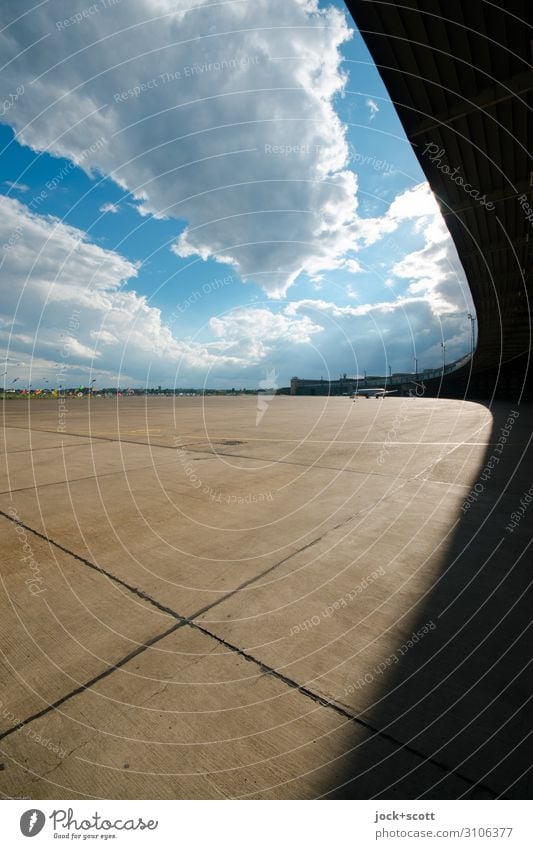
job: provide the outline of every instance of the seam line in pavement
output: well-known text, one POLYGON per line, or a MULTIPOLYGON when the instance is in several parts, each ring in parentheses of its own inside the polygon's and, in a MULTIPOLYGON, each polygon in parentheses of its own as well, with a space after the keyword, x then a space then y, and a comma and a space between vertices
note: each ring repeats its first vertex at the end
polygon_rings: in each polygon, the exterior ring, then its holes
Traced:
MULTIPOLYGON (((336 472, 369 476, 388 477, 385 473, 373 471, 315 464, 310 467, 305 463, 292 460, 264 458, 213 450, 208 447, 203 449, 193 447, 202 444, 197 442, 184 443, 177 446, 155 443, 150 441, 144 442, 122 438, 118 433, 116 437, 107 437, 96 435, 86 435, 68 432, 64 435, 77 436, 89 441, 97 440, 145 446, 149 448, 161 448, 171 450, 182 450, 191 453, 205 455, 201 459, 213 457, 227 457, 231 459, 239 459, 270 464, 285 465, 324 470, 336 472)), ((470 488, 465 484, 436 480, 420 477, 423 473, 454 452, 456 448, 466 445, 471 446, 482 445, 487 446, 498 443, 470 443, 465 441, 454 443, 445 442, 439 443, 393 443, 399 445, 415 445, 419 446, 432 445, 439 445, 454 446, 447 452, 416 475, 406 476, 397 473, 395 479, 407 482, 419 479, 425 482, 450 486, 458 486, 464 489, 470 488)), ((25 487, 15 490, 7 490, 0 493, 17 492, 70 482, 67 480, 25 487)), ((89 476, 85 478, 72 479, 72 482, 131 471, 136 471, 136 469, 128 470, 123 469, 112 472, 89 476)), ((385 441, 371 442, 358 441, 350 444, 364 445, 369 444, 383 445, 385 441)), ((30 428, 36 432, 55 433, 44 429, 30 428)), ((11 425, 12 428, 25 429, 21 426, 11 425)), ((11 453, 19 452, 5 452, 6 458, 11 453)), ((164 465, 163 463, 142 468, 164 465)), ((67 447, 62 445, 53 447, 58 448, 67 447)), ((339 444, 347 444, 343 441, 339 444)))
MULTIPOLYGON (((295 466, 299 467, 332 471, 341 473, 356 474, 370 476, 387 477, 386 473, 373 472, 364 470, 316 464, 310 467, 306 463, 291 460, 253 457, 254 456, 218 451, 208 449, 194 448, 198 443, 186 443, 175 446, 160 444, 152 442, 142 442, 116 437, 117 438, 92 435, 85 437, 89 442, 80 444, 90 444, 91 440, 100 440, 115 443, 122 443, 162 449, 187 451, 192 454, 202 454, 197 459, 207 459, 219 457, 226 457, 237 460, 244 460, 259 463, 295 466)), ((43 486, 57 485, 71 481, 67 480, 25 487, 15 490, 4 490, 0 494, 39 488, 43 486)), ((135 469, 129 470, 120 469, 116 471, 88 477, 100 477, 106 474, 119 474, 123 472, 136 471, 135 469)), ((413 479, 398 475, 395 477, 405 481, 413 479)), ((50 431, 34 429, 37 432, 51 433, 50 431)), ((70 446, 59 445, 52 447, 56 449, 70 446)), ((6 452, 5 456, 9 458, 9 454, 18 452, 6 452)), ((83 436, 79 434, 65 434, 68 435, 83 436)), ((72 481, 85 479, 79 478, 72 481)), ((259 466, 256 470, 262 470, 259 466)))
MULTIPOLYGON (((111 442, 122 442, 130 444, 143 445, 148 445, 154 447, 172 448, 175 446, 164 445, 160 445, 150 442, 142 442, 135 440, 131 440, 123 438, 118 434, 114 437, 110 436, 103 436, 91 433, 87 434, 74 433, 65 431, 60 434, 67 436, 75 436, 87 440, 87 442, 81 444, 90 444, 91 441, 96 440, 111 442)), ((31 432, 53 434, 57 435, 58 431, 50 430, 44 428, 28 427, 13 425, 8 425, 13 429, 19 429, 31 432)), ((64 446, 60 445, 50 447, 60 448, 64 446)), ((11 452, 4 452, 7 454, 11 452)), ((69 447, 68 445, 63 447, 69 447)))
POLYGON ((120 668, 143 652, 147 649, 186 624, 186 622, 181 620, 176 622, 168 629, 162 633, 151 638, 115 663, 108 667, 85 683, 74 689, 36 713, 26 718, 0 734, 0 741, 34 721, 55 710, 67 701, 76 696, 89 689, 95 684, 109 676, 111 673, 120 668))
MULTIPOLYGON (((360 509, 330 528, 323 531, 320 535, 265 569, 264 571, 242 583, 220 597, 215 601, 199 609, 188 617, 179 617, 189 622, 230 598, 240 591, 251 585, 302 552, 318 543, 326 536, 373 509, 403 488, 411 479, 401 478, 399 484, 370 504, 360 509)), ((62 545, 58 542, 9 515, 0 508, 0 515, 15 523, 20 525, 49 544, 56 547, 70 556, 118 583, 164 612, 174 616, 179 616, 175 611, 163 605, 151 596, 132 586, 105 569, 62 545)), ((39 487, 30 487, 36 489, 39 487)))
POLYGON ((214 602, 203 607, 198 610, 189 617, 190 620, 195 619, 207 612, 267 575, 271 572, 291 559, 311 547, 319 543, 325 536, 334 531, 358 517, 360 514, 369 508, 362 508, 362 510, 329 529, 325 530, 321 535, 307 543, 266 569, 264 571, 242 583, 222 596, 214 602))
POLYGON ((35 490, 50 486, 55 486, 63 484, 69 484, 86 480, 100 479, 100 478, 117 474, 126 474, 153 468, 158 468, 162 466, 169 467, 169 460, 158 463, 152 463, 148 465, 129 468, 122 468, 106 472, 97 472, 92 475, 88 475, 77 478, 67 478, 57 481, 50 481, 46 483, 35 483, 31 485, 14 489, 0 490, 0 495, 4 495, 23 492, 30 490, 35 490))
MULTIPOLYGON (((419 447, 440 445, 445 446, 481 446, 485 447, 496 446, 498 442, 469 442, 465 440, 457 442, 442 441, 436 442, 405 441, 371 440, 333 440, 319 440, 305 439, 306 443, 316 444, 361 445, 380 445, 386 443, 397 446, 414 446, 419 447)), ((205 443, 196 441, 183 443, 179 445, 171 445, 125 439, 118 434, 114 436, 104 436, 93 433, 87 434, 62 431, 61 435, 78 437, 89 441, 93 439, 115 442, 127 442, 131 444, 146 445, 175 450, 205 443)), ((245 442, 302 442, 298 438, 246 437, 245 442)), ((42 428, 30 427, 29 432, 44 433, 58 435, 58 431, 42 428)), ((237 437, 225 435, 211 438, 211 443, 235 438, 237 437)), ((3 429, 19 429, 29 431, 25 426, 17 425, 6 425, 3 429)), ((35 449, 19 449, 22 450, 47 450, 47 446, 43 448, 35 449)), ((16 453, 17 449, 13 452, 1 452, 4 453, 16 453)), ((48 446, 52 448, 62 446, 48 446)), ((69 443, 73 445, 78 443, 69 443)))
MULTIPOLYGON (((59 436, 59 432, 56 430, 52 430, 45 428, 32 427, 30 422, 30 426, 16 425, 11 424, 4 427, 4 429, 10 428, 11 429, 17 429, 27 431, 25 432, 46 433, 59 436)), ((93 439, 100 439, 106 441, 122 441, 109 437, 100 436, 89 434, 84 434, 61 431, 61 436, 74 436, 88 441, 89 442, 93 439)), ((50 446, 53 447, 62 447, 62 445, 57 446, 50 446)), ((5 453, 11 453, 6 451, 5 453)))
MULTIPOLYGON (((261 671, 277 679, 291 689, 296 690, 317 704, 332 710, 346 719, 371 731, 373 735, 385 739, 397 747, 411 753, 425 762, 430 763, 448 774, 453 775, 471 786, 480 787, 494 797, 498 794, 492 788, 455 770, 439 760, 424 754, 408 744, 403 743, 387 732, 381 730, 336 703, 316 693, 268 665, 204 627, 193 619, 223 601, 227 596, 220 599, 188 617, 182 616, 175 611, 163 605, 137 588, 131 586, 103 568, 80 556, 53 540, 0 510, 0 514, 15 524, 19 525, 75 559, 113 581, 177 620, 169 629, 153 637, 85 683, 74 689, 40 711, 28 717, 0 734, 0 741, 29 724, 61 706, 65 702, 89 689, 95 684, 104 679, 152 646, 182 627, 189 626, 246 660, 258 666, 261 671)), ((303 547, 300 551, 319 541, 323 537, 319 538, 303 547)), ((298 553, 294 552, 284 559, 281 563, 298 553)), ((229 595, 236 593, 241 588, 236 588, 229 595)), ((268 571, 282 564, 274 564, 268 571)))
POLYGON ((171 609, 165 606, 141 590, 129 584, 91 561, 72 551, 51 538, 21 521, 11 516, 4 511, 0 509, 0 515, 17 525, 22 527, 39 538, 58 549, 102 575, 115 582, 124 588, 136 595, 143 600, 151 604, 161 611, 184 622, 186 621, 184 617, 180 617, 171 609))
POLYGON ((447 773, 462 780, 469 785, 481 788, 493 796, 497 795, 496 791, 481 782, 471 778, 447 765, 438 759, 425 755, 414 747, 402 742, 389 733, 381 730, 357 715, 352 713, 337 703, 320 695, 259 660, 252 655, 237 647, 195 622, 188 622, 189 626, 200 631, 245 659, 259 666, 262 672, 276 678, 290 688, 294 689, 321 706, 331 709, 346 719, 359 725, 372 732, 376 736, 387 740, 392 743, 398 748, 409 752, 422 760, 435 766, 447 773))
POLYGON ((19 525, 29 532, 78 561, 111 580, 163 612, 185 623, 190 623, 195 619, 233 596, 240 591, 251 585, 302 552, 318 543, 328 534, 338 529, 369 509, 368 505, 331 528, 326 530, 319 536, 284 557, 264 570, 223 595, 210 604, 204 606, 187 617, 182 616, 172 609, 164 605, 152 596, 140 589, 129 584, 125 581, 107 570, 73 551, 60 543, 0 509, 0 515, 17 525, 19 525))
MULTIPOLYGON (((59 448, 66 448, 70 447, 75 448, 89 444, 86 437, 85 441, 69 443, 65 445, 62 443, 58 445, 46 446, 38 448, 31 447, 18 449, 0 451, 0 456, 7 457, 13 454, 24 453, 35 453, 39 451, 47 451, 56 450, 59 448)), ((49 432, 47 431, 39 431, 42 432, 49 432)))

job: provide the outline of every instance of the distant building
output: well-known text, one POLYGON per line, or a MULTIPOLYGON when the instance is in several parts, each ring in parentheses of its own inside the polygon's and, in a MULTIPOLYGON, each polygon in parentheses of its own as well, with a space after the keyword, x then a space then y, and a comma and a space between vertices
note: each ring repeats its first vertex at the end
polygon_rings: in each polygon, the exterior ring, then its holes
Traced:
MULTIPOLYGON (((424 369, 417 372, 395 372, 388 376, 378 375, 366 375, 362 377, 342 375, 336 380, 328 380, 314 378, 308 379, 300 378, 296 376, 291 379, 290 396, 304 395, 309 396, 329 396, 350 395, 355 391, 371 387, 382 387, 404 396, 410 395, 414 393, 418 396, 427 392, 424 381, 437 380, 448 374, 457 370, 468 364, 472 356, 469 354, 440 368, 424 369)), ((436 384, 428 394, 438 394, 440 385, 436 384)))
POLYGON ((359 378, 344 375, 337 380, 311 379, 306 379, 295 377, 291 379, 290 395, 311 395, 324 396, 350 394, 365 382, 359 378))

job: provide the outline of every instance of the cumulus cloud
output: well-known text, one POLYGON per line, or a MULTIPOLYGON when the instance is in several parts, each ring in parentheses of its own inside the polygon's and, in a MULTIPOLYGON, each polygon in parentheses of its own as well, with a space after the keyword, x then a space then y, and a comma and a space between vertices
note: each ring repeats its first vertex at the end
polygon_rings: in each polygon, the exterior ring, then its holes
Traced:
POLYGON ((428 303, 435 314, 441 316, 446 313, 473 311, 473 303, 455 247, 449 236, 447 229, 440 215, 422 216, 416 223, 416 228, 421 229, 424 234, 424 246, 420 249, 409 253, 392 267, 391 273, 398 278, 409 281, 407 294, 421 297, 428 303))
POLYGON ((68 382, 68 375, 88 374, 95 370, 108 377, 142 381, 150 369, 171 381, 178 372, 190 374, 201 382, 208 371, 215 375, 228 366, 242 368, 258 363, 268 355, 276 344, 293 345, 308 341, 321 328, 306 317, 277 316, 265 309, 240 310, 210 321, 212 340, 176 339, 162 319, 160 310, 150 305, 146 298, 124 287, 125 283, 134 281, 139 267, 118 254, 90 242, 83 232, 52 217, 37 215, 17 200, 0 195, 0 243, 3 247, 0 271, 10 285, 4 291, 0 321, 0 344, 4 347, 6 365, 25 377, 62 375, 63 382, 68 382), (27 365, 15 355, 30 354, 27 365))
POLYGON ((420 219, 424 216, 436 216, 440 217, 440 211, 436 200, 427 183, 423 182, 405 191, 396 197, 391 204, 385 217, 389 220, 395 222, 411 219, 420 219))
POLYGON ((354 274, 362 273, 364 270, 359 261, 354 259, 348 259, 344 264, 344 268, 351 273, 354 274))
MULTIPOLYGON (((210 320, 205 340, 176 339, 155 307, 132 290, 138 268, 119 254, 93 245, 79 230, 30 213, 21 205, 4 198, 1 242, 8 247, 3 269, 14 282, 2 313, 4 338, 18 352, 34 351, 37 363, 56 361, 71 308, 80 309, 84 318, 68 350, 69 361, 89 370, 93 362, 110 373, 117 364, 139 380, 150 363, 158 364, 160 379, 180 365, 199 374, 269 361, 286 369, 291 358, 308 357, 314 344, 344 372, 353 340, 379 358, 386 344, 399 352, 411 332, 429 353, 444 329, 455 340, 463 337, 454 313, 470 308, 469 291, 433 195, 425 182, 397 195, 383 215, 363 218, 358 214, 358 179, 349 166, 346 130, 335 111, 334 100, 345 86, 340 49, 351 33, 339 9, 319 7, 317 0, 260 0, 214 4, 205 0, 137 0, 93 7, 67 0, 32 5, 21 15, 19 0, 4 0, 0 10, 0 45, 5 61, 5 86, 13 91, 23 83, 24 93, 5 117, 16 130, 18 142, 70 160, 88 173, 110 176, 124 191, 140 214, 180 220, 184 229, 172 248, 181 257, 214 258, 233 267, 244 281, 254 280, 279 299, 278 307, 244 308, 210 320), (362 287, 370 269, 356 254, 378 244, 384 239, 382 274, 400 291, 399 299, 337 307, 326 300, 301 300, 284 307, 282 297, 303 272, 320 285, 332 271, 344 276, 347 296, 358 301, 348 282, 355 274, 362 287), (393 233, 418 236, 418 249, 408 252, 390 239, 393 233)), ((369 97, 370 121, 377 115, 378 104, 369 97)), ((117 205, 104 202, 101 213, 116 213, 117 205)))
POLYGON ((210 326, 216 337, 224 342, 226 354, 231 353, 239 357, 243 363, 247 361, 254 363, 258 363, 277 349, 287 349, 300 344, 310 343, 314 334, 319 333, 323 330, 323 326, 307 316, 299 316, 286 310, 277 313, 266 307, 259 308, 239 308, 224 316, 214 317, 210 320, 210 326))
POLYGON ((126 291, 121 284, 136 277, 139 267, 113 251, 106 250, 88 241, 84 233, 53 218, 34 214, 17 200, 0 195, 0 242, 3 246, 1 270, 3 279, 10 281, 3 291, 0 340, 6 351, 7 362, 18 365, 12 353, 30 353, 33 358, 33 369, 53 373, 60 369, 88 370, 95 368, 116 376, 118 363, 125 375, 139 377, 145 375, 150 364, 160 368, 171 363, 175 368, 180 362, 202 368, 205 364, 235 362, 235 358, 226 356, 219 350, 209 351, 204 345, 177 341, 162 321, 160 312, 134 291, 126 291))
MULTIPOLYGON (((398 370, 410 370, 415 355, 421 369, 438 366, 442 356, 440 345, 442 338, 446 341, 448 361, 462 357, 467 349, 470 329, 465 315, 473 310, 471 295, 454 246, 427 185, 423 184, 397 197, 381 221, 375 223, 386 232, 390 226, 407 226, 412 233, 421 233, 424 246, 403 256, 401 260, 384 262, 384 270, 392 276, 386 280, 391 296, 385 301, 342 305, 326 299, 308 298, 292 301, 284 307, 283 313, 291 318, 306 317, 323 330, 319 338, 321 358, 336 370, 352 369, 356 373, 366 367, 385 375, 390 362, 398 370), (392 297, 395 282, 401 293, 392 297)), ((393 257, 398 246, 393 238, 386 242, 393 257)))
MULTIPOLYGON (((0 195, 0 242, 3 246, 2 277, 11 281, 5 292, 0 320, 0 340, 10 353, 33 356, 34 368, 52 371, 60 360, 82 372, 97 368, 106 375, 115 374, 119 363, 121 372, 136 381, 145 379, 148 369, 172 382, 175 373, 184 373, 201 383, 208 372, 211 377, 221 376, 227 368, 243 371, 267 361, 276 363, 283 372, 306 351, 307 371, 317 345, 322 359, 335 365, 333 370, 346 370, 357 349, 364 347, 366 362, 384 361, 384 351, 405 359, 406 339, 432 364, 438 355, 439 339, 447 338, 449 359, 462 354, 469 338, 463 315, 472 308, 469 290, 464 282, 456 252, 425 185, 406 192, 395 200, 384 217, 374 222, 378 231, 407 225, 423 234, 423 247, 388 263, 385 272, 402 285, 403 293, 382 303, 336 304, 326 299, 300 299, 275 308, 271 305, 243 307, 210 319, 203 339, 176 339, 158 310, 131 288, 139 267, 118 254, 90 242, 84 233, 53 218, 32 213, 22 202, 0 195), (69 318, 78 312, 74 333, 69 318)), ((339 260, 340 269, 352 274, 362 274, 365 268, 354 259, 339 260)), ((358 301, 355 291, 347 294, 358 301)))
POLYGON ((26 83, 25 92, 9 115, 21 142, 79 163, 88 172, 100 171, 131 192, 143 213, 186 220, 187 226, 173 249, 181 256, 213 257, 232 264, 244 280, 255 280, 271 293, 282 294, 301 272, 312 274, 338 266, 348 238, 356 237, 356 178, 346 167, 349 159, 345 130, 334 109, 333 99, 344 87, 340 47, 351 35, 344 16, 336 7, 319 8, 317 0, 256 0, 252 3, 175 0, 136 0, 103 7, 77 21, 82 4, 63 1, 38 5, 22 17, 18 0, 7 0, 2 5, 2 22, 15 21, 0 34, 0 46, 8 64, 6 86, 26 83), (27 45, 44 33, 51 34, 34 49, 26 51, 27 45))
MULTIPOLYGON (((366 303, 355 306, 343 306, 319 299, 304 299, 294 302, 285 309, 289 316, 306 316, 315 323, 322 326, 322 333, 314 338, 319 339, 320 360, 329 367, 331 373, 348 372, 361 375, 365 369, 376 374, 386 374, 391 363, 393 370, 412 371, 414 356, 418 358, 420 369, 438 367, 442 357, 440 340, 446 339, 448 362, 465 354, 469 330, 465 312, 438 312, 426 298, 410 295, 376 304, 366 303)), ((305 360, 301 360, 301 376, 309 373, 305 366, 305 360)), ((316 367, 320 367, 319 359, 315 357, 316 367)), ((309 349, 305 355, 309 360, 309 349)))

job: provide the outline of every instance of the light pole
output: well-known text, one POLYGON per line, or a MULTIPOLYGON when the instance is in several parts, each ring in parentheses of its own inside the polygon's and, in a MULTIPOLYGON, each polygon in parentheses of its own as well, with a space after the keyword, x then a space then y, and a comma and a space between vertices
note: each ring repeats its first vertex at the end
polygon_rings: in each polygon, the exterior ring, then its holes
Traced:
POLYGON ((468 313, 467 317, 471 323, 471 356, 473 359, 474 352, 474 348, 475 332, 474 327, 476 320, 476 318, 470 313, 468 313))
POLYGON ((445 362, 446 344, 443 342, 441 342, 442 351, 443 355, 443 371, 445 368, 445 362))
POLYGON ((414 359, 415 371, 415 376, 418 376, 418 359, 415 355, 414 359))

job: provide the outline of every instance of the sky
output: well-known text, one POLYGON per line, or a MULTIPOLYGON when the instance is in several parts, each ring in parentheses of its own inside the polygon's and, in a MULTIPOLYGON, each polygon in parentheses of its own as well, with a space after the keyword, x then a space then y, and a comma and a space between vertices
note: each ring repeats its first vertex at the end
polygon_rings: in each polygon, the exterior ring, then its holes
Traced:
POLYGON ((0 355, 5 386, 85 385, 250 388, 288 385, 292 376, 325 378, 412 370, 441 366, 444 341, 447 363, 470 352, 471 295, 450 236, 377 71, 343 3, 310 0, 99 0, 91 4, 76 0, 3 0, 0 10, 0 47, 3 102, 0 107, 0 355))

